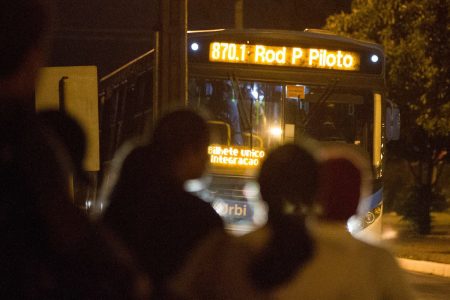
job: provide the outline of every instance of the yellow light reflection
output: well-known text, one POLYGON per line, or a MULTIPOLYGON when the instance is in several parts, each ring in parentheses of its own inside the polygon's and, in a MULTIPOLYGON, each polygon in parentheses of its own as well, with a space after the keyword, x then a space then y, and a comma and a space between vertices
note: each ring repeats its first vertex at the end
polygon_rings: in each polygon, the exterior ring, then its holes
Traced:
POLYGON ((382 118, 382 102, 381 94, 374 93, 374 121, 373 144, 373 164, 377 170, 377 177, 379 177, 379 173, 378 171, 380 168, 382 160, 381 145, 382 118))
POLYGON ((238 63, 260 64, 264 65, 285 66, 302 67, 357 71, 360 67, 360 56, 358 53, 349 51, 313 48, 308 48, 281 46, 253 45, 249 44, 240 44, 225 42, 214 42, 210 43, 209 60, 212 62, 238 63))
POLYGON ((261 149, 252 149, 244 147, 229 146, 219 145, 210 145, 208 148, 208 153, 210 157, 210 163, 213 165, 225 166, 242 167, 256 167, 260 165, 261 159, 263 159, 265 155, 265 151, 261 149))
POLYGON ((275 137, 281 137, 283 132, 281 128, 279 127, 271 127, 269 130, 270 134, 275 137))

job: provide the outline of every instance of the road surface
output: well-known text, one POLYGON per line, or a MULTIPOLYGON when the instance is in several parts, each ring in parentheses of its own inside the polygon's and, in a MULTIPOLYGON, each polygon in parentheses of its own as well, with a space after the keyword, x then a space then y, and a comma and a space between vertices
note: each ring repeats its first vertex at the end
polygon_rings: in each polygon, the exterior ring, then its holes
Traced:
POLYGON ((417 300, 446 300, 450 299, 450 278, 443 277, 424 274, 412 272, 407 272, 407 278, 410 283, 414 289, 417 300))

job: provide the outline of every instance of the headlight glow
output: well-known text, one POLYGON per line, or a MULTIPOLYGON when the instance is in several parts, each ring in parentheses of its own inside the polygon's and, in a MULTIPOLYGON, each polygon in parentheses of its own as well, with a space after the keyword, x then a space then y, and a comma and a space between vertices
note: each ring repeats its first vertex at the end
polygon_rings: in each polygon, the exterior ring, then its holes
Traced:
POLYGON ((374 55, 371 56, 371 61, 374 63, 378 62, 379 58, 378 56, 374 54, 374 55))
POLYGON ((195 42, 191 44, 191 49, 194 51, 198 51, 199 49, 199 44, 195 42))

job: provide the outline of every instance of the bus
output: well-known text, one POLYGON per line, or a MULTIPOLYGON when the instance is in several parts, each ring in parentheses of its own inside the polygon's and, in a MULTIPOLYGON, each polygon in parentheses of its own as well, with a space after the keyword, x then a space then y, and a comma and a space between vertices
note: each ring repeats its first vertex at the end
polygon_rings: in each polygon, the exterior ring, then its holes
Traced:
MULTIPOLYGON (((188 108, 208 112, 211 135, 211 143, 207 149, 210 161, 208 174, 204 178, 186 183, 186 189, 197 194, 212 205, 223 218, 228 228, 237 233, 244 233, 263 225, 266 220, 266 209, 260 198, 255 180, 256 172, 270 149, 286 142, 298 143, 307 138, 312 139, 319 143, 346 143, 366 153, 371 160, 373 172, 373 190, 367 201, 368 205, 366 215, 354 224, 357 232, 381 229, 383 157, 385 138, 386 93, 385 80, 385 56, 380 45, 339 36, 320 30, 306 30, 302 32, 271 30, 220 30, 194 31, 188 33, 188 108)), ((107 169, 117 149, 128 139, 141 135, 152 128, 151 120, 160 113, 155 108, 153 93, 155 74, 155 51, 151 50, 100 80, 100 140, 103 169, 107 169)))

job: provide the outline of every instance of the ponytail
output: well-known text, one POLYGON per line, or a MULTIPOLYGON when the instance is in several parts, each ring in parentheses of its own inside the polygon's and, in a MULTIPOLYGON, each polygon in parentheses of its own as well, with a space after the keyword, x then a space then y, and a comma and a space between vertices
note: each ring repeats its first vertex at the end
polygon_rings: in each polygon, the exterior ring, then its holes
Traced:
POLYGON ((258 179, 261 195, 269 207, 268 227, 272 230, 270 240, 262 251, 254 257, 249 269, 250 276, 255 286, 263 290, 270 290, 292 279, 313 256, 314 252, 314 242, 306 227, 304 216, 286 214, 284 210, 288 203, 298 208, 302 206, 310 206, 318 185, 318 166, 313 156, 306 149, 293 144, 285 144, 272 151, 262 165, 258 179))
POLYGON ((291 280, 304 265, 313 257, 314 249, 314 242, 307 230, 303 219, 298 216, 284 216, 272 224, 271 229, 273 230, 271 239, 262 252, 261 252, 254 258, 250 267, 250 277, 256 287, 262 290, 269 290, 291 280))

